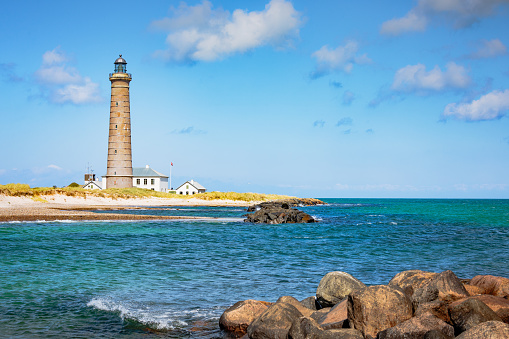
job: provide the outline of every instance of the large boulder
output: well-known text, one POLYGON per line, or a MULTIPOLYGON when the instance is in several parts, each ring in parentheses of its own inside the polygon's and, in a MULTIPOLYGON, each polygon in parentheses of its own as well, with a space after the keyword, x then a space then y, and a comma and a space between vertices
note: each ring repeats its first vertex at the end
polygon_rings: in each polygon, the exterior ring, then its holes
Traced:
POLYGON ((288 334, 288 338, 293 339, 309 339, 313 338, 328 339, 363 339, 362 334, 358 331, 354 329, 332 329, 326 330, 319 326, 316 321, 310 318, 306 317, 301 317, 294 322, 291 327, 288 334))
POLYGON ((239 337, 247 333, 248 326, 259 316, 265 311, 266 311, 271 304, 267 302, 252 300, 247 300, 243 301, 239 301, 223 312, 219 320, 220 328, 224 330, 232 333, 239 337))
POLYGON ((301 304, 306 307, 315 311, 317 310, 317 303, 315 295, 310 297, 308 297, 300 301, 301 304))
POLYGON ((414 303, 414 307, 417 308, 419 304, 432 301, 438 299, 449 303, 462 298, 468 297, 469 294, 457 276, 452 271, 449 270, 442 272, 426 282, 420 287, 415 290, 412 297, 414 303))
POLYGON ((310 198, 293 198, 289 199, 285 199, 265 202, 254 205, 248 207, 247 212, 254 212, 262 208, 285 208, 287 209, 293 207, 301 206, 305 206, 322 205, 326 203, 318 199, 310 198))
POLYGON ((509 325, 502 322, 496 321, 488 321, 480 324, 464 332, 455 338, 458 339, 505 339, 509 338, 509 325))
POLYGON ((414 316, 420 316, 426 313, 430 313, 443 321, 447 323, 451 323, 448 310, 448 304, 445 302, 437 299, 433 301, 419 304, 417 308, 414 311, 414 316))
POLYGON ((297 319, 303 316, 299 310, 291 304, 284 302, 276 302, 251 323, 247 329, 248 336, 252 339, 286 339, 293 322, 297 319))
POLYGON ((457 335, 474 327, 483 322, 490 321, 501 321, 500 317, 491 309, 485 304, 483 302, 473 298, 469 298, 469 299, 451 304, 449 308, 449 314, 455 330, 455 334, 457 335))
POLYGON ((348 296, 348 319, 350 327, 360 330, 365 337, 376 337, 377 333, 406 321, 412 317, 412 304, 408 296, 400 288, 383 285, 379 285, 365 288, 351 292, 348 296))
POLYGON ((311 316, 311 314, 315 311, 311 309, 306 307, 300 302, 295 298, 290 296, 282 296, 275 302, 278 303, 287 303, 293 306, 304 316, 311 316))
POLYGON ((316 292, 317 302, 323 307, 331 307, 338 303, 349 294, 353 291, 366 287, 366 285, 346 272, 334 271, 326 274, 321 280, 316 292))
POLYGON ((509 279, 507 278, 489 275, 478 275, 471 279, 470 284, 471 285, 479 287, 483 292, 483 294, 489 294, 509 299, 509 279))
POLYGON ((395 286, 399 287, 404 290, 407 295, 412 296, 415 290, 423 286, 423 284, 430 280, 437 275, 437 273, 418 270, 407 270, 397 274, 392 278, 388 284, 390 286, 395 286))
POLYGON ((509 300, 504 298, 485 294, 481 294, 483 295, 478 295, 471 297, 479 300, 486 304, 490 308, 501 318, 504 323, 509 323, 509 300))
POLYGON ((348 321, 347 311, 348 311, 347 307, 348 301, 346 297, 344 300, 337 304, 324 316, 320 319, 319 324, 323 329, 338 329, 347 327, 348 321))
POLYGON ((446 337, 454 337, 454 328, 450 325, 441 320, 430 313, 426 313, 416 317, 414 317, 395 326, 387 329, 379 333, 377 339, 398 339, 402 338, 409 339, 418 339, 423 338, 426 333, 435 330, 440 332, 446 337))
POLYGON ((293 223, 311 223, 316 222, 314 218, 308 214, 302 211, 295 209, 289 208, 287 204, 282 207, 263 207, 255 212, 251 214, 247 214, 246 217, 245 222, 260 223, 272 224, 293 223))

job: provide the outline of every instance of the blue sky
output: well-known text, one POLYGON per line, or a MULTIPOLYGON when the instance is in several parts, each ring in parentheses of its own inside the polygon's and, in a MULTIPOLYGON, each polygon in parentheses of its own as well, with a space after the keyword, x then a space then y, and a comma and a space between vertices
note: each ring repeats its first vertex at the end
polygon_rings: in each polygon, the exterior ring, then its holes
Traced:
POLYGON ((67 1, 13 1, 3 4, 0 14, 0 118, 0 183, 21 182, 36 186, 64 186, 74 181, 82 182, 88 163, 99 176, 106 172, 110 85, 108 74, 113 71, 113 63, 120 53, 128 61, 127 70, 132 73, 131 100, 133 167, 149 166, 168 175, 171 161, 173 186, 194 178, 210 190, 272 193, 320 197, 509 198, 509 0, 329 1, 160 1, 89 1, 85 4, 67 1))

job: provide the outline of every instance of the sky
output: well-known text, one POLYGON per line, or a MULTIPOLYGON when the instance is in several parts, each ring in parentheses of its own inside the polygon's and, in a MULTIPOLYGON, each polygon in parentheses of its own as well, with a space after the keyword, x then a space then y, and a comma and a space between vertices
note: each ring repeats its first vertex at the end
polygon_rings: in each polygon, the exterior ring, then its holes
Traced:
POLYGON ((0 184, 26 183, 32 186, 65 186, 73 182, 82 183, 88 167, 100 176, 106 173, 110 91, 109 73, 113 72, 115 59, 122 54, 133 77, 130 85, 133 167, 149 167, 171 176, 174 189, 187 180, 194 179, 211 191, 259 192, 323 198, 509 198, 509 0, 332 1, 277 0, 131 1, 19 1, 4 2, 0 14, 0 184))

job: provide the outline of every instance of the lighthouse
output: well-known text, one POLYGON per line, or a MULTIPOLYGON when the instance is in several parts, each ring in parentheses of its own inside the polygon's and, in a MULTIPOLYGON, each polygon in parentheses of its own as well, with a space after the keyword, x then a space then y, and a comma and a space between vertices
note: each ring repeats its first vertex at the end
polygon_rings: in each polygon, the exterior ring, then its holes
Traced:
POLYGON ((132 153, 131 146, 130 100, 129 91, 129 84, 132 79, 131 74, 127 73, 126 68, 127 63, 121 54, 114 62, 115 67, 114 72, 109 74, 109 79, 111 82, 111 95, 108 149, 106 183, 106 188, 126 188, 133 187, 132 153))

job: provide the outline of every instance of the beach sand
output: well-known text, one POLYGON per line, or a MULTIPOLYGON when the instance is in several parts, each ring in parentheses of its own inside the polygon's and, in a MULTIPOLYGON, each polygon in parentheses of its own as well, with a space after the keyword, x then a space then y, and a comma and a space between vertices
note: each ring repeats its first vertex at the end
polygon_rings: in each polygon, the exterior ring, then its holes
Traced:
POLYGON ((138 215, 111 213, 95 213, 91 210, 111 210, 128 209, 144 207, 183 206, 250 206, 258 202, 252 202, 225 200, 204 200, 193 198, 184 199, 180 198, 157 198, 153 197, 147 198, 116 199, 103 197, 92 196, 82 197, 61 195, 57 195, 42 196, 35 200, 29 197, 17 197, 0 195, 0 221, 32 221, 73 220, 151 220, 174 219, 204 219, 199 217, 181 216, 166 216, 138 215))

